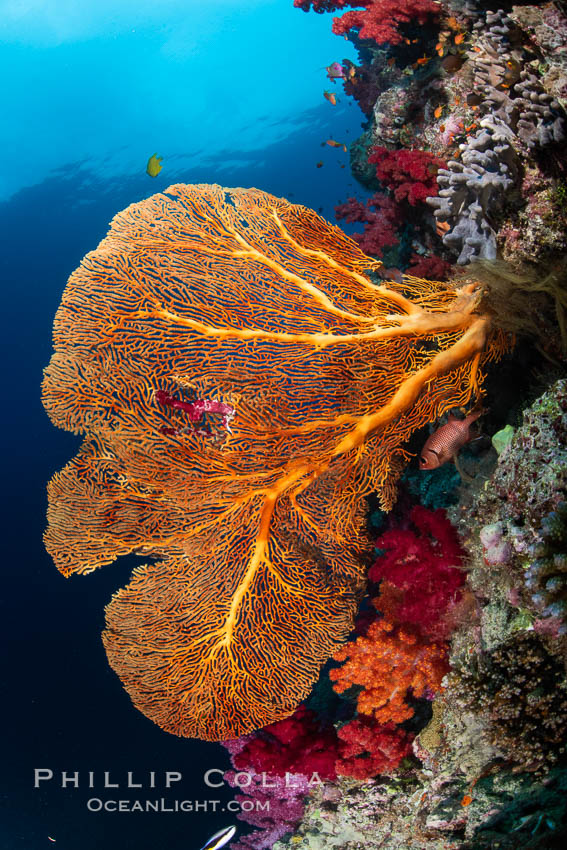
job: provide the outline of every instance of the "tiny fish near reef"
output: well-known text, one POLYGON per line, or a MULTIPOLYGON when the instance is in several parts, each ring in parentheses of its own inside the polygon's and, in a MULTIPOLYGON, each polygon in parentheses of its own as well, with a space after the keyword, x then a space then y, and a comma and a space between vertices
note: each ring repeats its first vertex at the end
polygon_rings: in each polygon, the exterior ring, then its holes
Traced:
POLYGON ((385 510, 394 502, 396 481, 408 456, 403 446, 412 433, 452 407, 466 405, 480 393, 481 364, 505 351, 507 337, 493 328, 474 282, 460 286, 408 277, 385 283, 370 276, 381 265, 364 254, 357 244, 310 209, 254 189, 179 184, 131 206, 114 216, 108 235, 70 277, 54 322, 54 352, 43 381, 43 403, 54 424, 85 437, 76 457, 50 481, 46 546, 63 575, 86 574, 131 552, 147 558, 108 604, 103 639, 108 658, 137 708, 170 733, 213 740, 232 739, 289 715, 309 692, 321 667, 349 634, 364 584, 364 566, 356 547, 364 548, 365 494, 378 490, 385 510), (222 431, 222 440, 209 438, 211 424, 222 431), (230 432, 218 418, 230 417, 230 432))

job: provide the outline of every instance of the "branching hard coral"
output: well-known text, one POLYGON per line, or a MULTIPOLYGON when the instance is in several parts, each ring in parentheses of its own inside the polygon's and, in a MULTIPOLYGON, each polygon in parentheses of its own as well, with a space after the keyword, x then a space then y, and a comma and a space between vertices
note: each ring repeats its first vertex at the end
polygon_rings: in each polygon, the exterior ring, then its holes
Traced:
POLYGON ((439 196, 428 200, 440 222, 449 224, 450 228, 443 238, 444 244, 459 253, 457 263, 464 265, 475 258, 496 259, 497 253, 495 218, 502 213, 509 193, 519 185, 522 171, 520 157, 527 151, 540 151, 548 146, 560 144, 565 138, 565 115, 558 101, 544 90, 540 79, 528 64, 533 54, 521 45, 517 26, 504 10, 485 11, 484 20, 477 20, 474 26, 476 40, 469 57, 474 74, 474 96, 479 98, 480 129, 459 146, 459 160, 453 158, 438 174, 439 196))
POLYGON ((489 718, 493 743, 499 750, 504 752, 510 761, 525 770, 541 770, 564 758, 567 729, 567 688, 564 666, 547 651, 543 642, 534 632, 521 632, 489 654, 483 655, 478 670, 463 668, 451 674, 451 691, 464 706, 480 711, 489 718))
POLYGON ((359 637, 339 650, 334 656, 335 660, 344 662, 341 667, 330 669, 329 675, 337 692, 342 693, 354 685, 364 687, 356 700, 359 713, 369 715, 381 723, 400 723, 413 716, 414 710, 406 701, 409 689, 415 698, 440 689, 441 681, 447 670, 447 651, 445 643, 426 643, 413 632, 403 627, 395 627, 387 619, 380 619, 371 624, 366 635, 359 637))
POLYGON ((492 330, 473 283, 462 288, 407 277, 400 283, 374 283, 368 274, 381 265, 368 259, 354 242, 311 210, 253 189, 227 189, 214 185, 175 185, 117 214, 108 235, 70 277, 54 325, 55 352, 43 380, 43 402, 54 424, 85 436, 79 454, 50 482, 46 545, 63 575, 90 572, 126 553, 155 558, 134 570, 131 581, 109 603, 104 641, 108 657, 136 706, 164 729, 176 734, 214 739, 235 737, 289 715, 309 691, 322 665, 349 633, 362 588, 364 568, 355 548, 364 535, 364 495, 378 489, 385 509, 393 503, 396 479, 407 455, 402 445, 414 431, 452 407, 466 405, 480 392, 482 364, 505 350, 506 337, 492 330), (235 414, 219 442, 180 425, 186 410, 161 404, 162 392, 181 403, 198 399, 228 405, 235 414))
POLYGON ((556 622, 556 634, 567 635, 567 502, 561 502, 554 511, 550 512, 544 519, 539 531, 539 540, 530 549, 529 555, 534 558, 526 572, 526 586, 533 594, 533 602, 545 618, 550 618, 556 622))

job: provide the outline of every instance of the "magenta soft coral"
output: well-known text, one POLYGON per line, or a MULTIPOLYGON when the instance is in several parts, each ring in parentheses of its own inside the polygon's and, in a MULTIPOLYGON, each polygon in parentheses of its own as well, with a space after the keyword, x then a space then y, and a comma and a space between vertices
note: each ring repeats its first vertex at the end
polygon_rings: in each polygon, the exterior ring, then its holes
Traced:
MULTIPOLYGON (((346 12, 340 18, 333 18, 333 33, 338 34, 346 34, 352 29, 359 29, 359 37, 363 39, 370 39, 379 44, 388 42, 393 45, 399 44, 404 40, 399 28, 405 24, 416 24, 423 26, 428 20, 438 18, 440 11, 440 6, 432 0, 368 0, 368 2, 348 3, 366 8, 346 12)), ((338 9, 339 2, 328 4, 338 9)), ((318 6, 326 1, 320 0, 318 6)), ((301 9, 305 6, 300 3, 301 9)))
POLYGON ((440 167, 446 168, 446 163, 428 151, 413 149, 390 150, 381 146, 375 146, 368 158, 368 162, 376 165, 376 176, 384 186, 392 191, 397 201, 406 200, 413 206, 429 197, 437 195, 437 173, 440 167))
POLYGON ((417 626, 425 636, 438 638, 443 636, 444 618, 459 601, 466 575, 459 567, 465 555, 454 529, 441 508, 433 512, 417 504, 409 515, 411 526, 407 528, 395 527, 382 534, 376 542, 377 547, 385 551, 370 568, 369 580, 376 583, 381 582, 381 593, 374 603, 379 610, 395 622, 417 626))
POLYGON ((288 773, 299 773, 309 777, 315 773, 322 779, 332 779, 336 778, 335 763, 337 755, 337 743, 334 728, 319 731, 316 714, 301 705, 291 716, 268 726, 249 737, 240 751, 233 754, 232 761, 235 768, 245 770, 252 768, 257 773, 265 772, 277 776, 284 776, 288 773))

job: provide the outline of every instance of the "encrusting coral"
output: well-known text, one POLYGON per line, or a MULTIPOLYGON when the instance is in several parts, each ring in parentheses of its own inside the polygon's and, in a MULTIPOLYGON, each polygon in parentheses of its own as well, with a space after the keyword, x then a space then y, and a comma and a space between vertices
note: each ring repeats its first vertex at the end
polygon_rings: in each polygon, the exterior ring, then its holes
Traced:
POLYGON ((157 558, 135 569, 130 582, 109 603, 104 643, 109 659, 137 707, 170 733, 214 739, 232 738, 288 715, 308 693, 321 667, 350 631, 362 585, 363 567, 352 541, 363 540, 364 494, 379 490, 384 508, 390 507, 406 453, 402 446, 412 432, 451 407, 467 404, 479 391, 482 362, 503 352, 508 342, 484 314, 473 283, 461 288, 407 277, 400 283, 373 283, 368 274, 381 265, 368 259, 353 241, 310 210, 256 190, 176 185, 117 214, 107 237, 70 278, 54 323, 55 352, 45 375, 42 399, 55 425, 86 435, 78 456, 50 483, 47 546, 62 574, 87 573, 129 552, 157 558), (195 398, 215 403, 195 428, 195 398))

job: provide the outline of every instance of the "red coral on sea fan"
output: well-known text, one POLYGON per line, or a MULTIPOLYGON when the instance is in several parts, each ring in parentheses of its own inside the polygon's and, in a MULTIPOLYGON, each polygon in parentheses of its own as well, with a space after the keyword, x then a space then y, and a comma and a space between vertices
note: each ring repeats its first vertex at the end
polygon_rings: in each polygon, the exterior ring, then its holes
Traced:
POLYGON ((429 197, 437 195, 437 173, 439 168, 445 168, 447 163, 428 151, 413 149, 390 150, 382 146, 375 146, 368 158, 368 162, 376 165, 376 175, 383 185, 392 191, 397 201, 407 200, 411 205, 415 205, 429 197))
POLYGON ((380 44, 388 42, 393 45, 401 43, 403 38, 399 29, 404 24, 418 24, 422 26, 431 18, 439 17, 440 6, 431 0, 369 0, 352 5, 364 5, 365 8, 347 12, 340 17, 333 19, 333 32, 338 35, 345 34, 352 29, 358 29, 360 38, 365 39, 371 39, 380 44))
POLYGON ((336 770, 338 775, 352 777, 359 780, 369 779, 379 774, 388 774, 397 768, 401 760, 410 753, 413 736, 392 724, 379 725, 367 717, 358 717, 341 727, 337 733, 340 740, 340 757, 337 761, 336 770))

